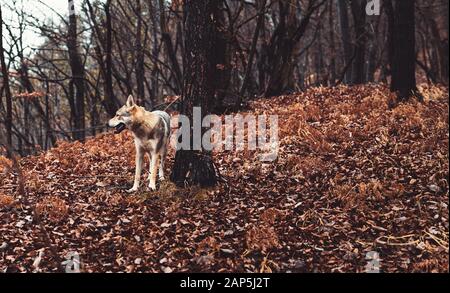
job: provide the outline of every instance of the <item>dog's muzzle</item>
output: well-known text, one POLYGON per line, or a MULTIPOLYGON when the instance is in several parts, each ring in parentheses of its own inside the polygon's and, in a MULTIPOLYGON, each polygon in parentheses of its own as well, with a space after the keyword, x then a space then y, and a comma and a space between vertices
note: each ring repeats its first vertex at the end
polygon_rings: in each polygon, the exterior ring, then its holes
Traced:
POLYGON ((126 129, 126 125, 123 123, 121 123, 116 126, 115 127, 115 133, 118 134, 122 132, 122 131, 126 129))

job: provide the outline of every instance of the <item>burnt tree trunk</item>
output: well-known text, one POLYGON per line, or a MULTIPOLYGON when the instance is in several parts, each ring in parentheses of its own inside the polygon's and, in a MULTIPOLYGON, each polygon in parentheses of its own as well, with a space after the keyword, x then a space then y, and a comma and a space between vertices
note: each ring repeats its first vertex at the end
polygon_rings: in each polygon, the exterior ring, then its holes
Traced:
MULTIPOLYGON (((211 102, 215 93, 214 84, 214 79, 217 62, 214 59, 217 39, 214 35, 215 31, 214 26, 214 11, 216 11, 219 0, 187 0, 183 2, 184 20, 185 49, 183 53, 185 60, 184 80, 183 84, 181 113, 189 117, 190 125, 193 126, 193 107, 201 107, 202 117, 210 112, 211 102)), ((198 150, 193 150, 193 131, 191 126, 190 131, 191 148, 188 150, 178 150, 175 156, 175 160, 171 176, 171 180, 179 186, 189 185, 212 186, 217 183, 215 168, 212 160, 211 153, 202 149, 198 150)), ((205 133, 205 129, 202 129, 201 134, 205 133)))
POLYGON ((85 72, 81 57, 78 50, 77 37, 77 19, 73 2, 73 0, 68 0, 69 5, 73 6, 70 9, 68 35, 67 44, 69 55, 69 61, 72 73, 72 79, 75 91, 72 112, 73 126, 75 129, 73 136, 74 139, 81 141, 85 140, 85 79, 85 72))
POLYGON ((9 83, 9 75, 7 66, 5 60, 5 55, 3 43, 3 22, 1 6, 0 7, 0 55, 1 69, 3 80, 2 80, 5 93, 6 101, 6 119, 5 123, 6 129, 7 144, 12 147, 12 96, 9 83))
POLYGON ((391 83, 391 91, 396 92, 397 93, 398 101, 403 101, 407 100, 412 96, 418 93, 416 85, 415 68, 416 59, 415 50, 415 1, 413 0, 408 1, 398 0, 394 0, 390 5, 392 16, 388 18, 392 23, 389 24, 391 39, 390 50, 392 55, 390 59, 391 63, 392 78, 391 83))

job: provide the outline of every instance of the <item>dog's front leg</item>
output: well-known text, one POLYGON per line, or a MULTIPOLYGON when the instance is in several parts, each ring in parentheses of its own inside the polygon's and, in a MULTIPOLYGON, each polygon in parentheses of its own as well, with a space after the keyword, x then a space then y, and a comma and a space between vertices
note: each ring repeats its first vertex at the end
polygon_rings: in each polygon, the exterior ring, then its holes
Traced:
POLYGON ((139 187, 141 174, 143 161, 144 152, 138 147, 136 149, 136 160, 135 158, 136 163, 135 174, 133 187, 130 189, 126 191, 129 192, 129 193, 137 191, 139 187))
POLYGON ((156 178, 158 166, 159 161, 160 157, 159 153, 155 152, 151 152, 151 156, 150 169, 149 187, 152 191, 156 190, 156 178))

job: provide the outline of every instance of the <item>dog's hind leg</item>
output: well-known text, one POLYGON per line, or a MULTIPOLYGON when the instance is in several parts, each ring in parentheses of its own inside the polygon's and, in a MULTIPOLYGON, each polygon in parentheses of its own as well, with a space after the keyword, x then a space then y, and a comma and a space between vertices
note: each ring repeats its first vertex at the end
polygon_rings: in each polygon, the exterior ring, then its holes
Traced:
POLYGON ((144 153, 141 149, 137 147, 136 150, 136 157, 135 162, 136 160, 136 165, 134 181, 133 187, 130 189, 126 191, 129 192, 129 193, 137 191, 139 187, 141 174, 142 170, 143 159, 144 153))
POLYGON ((160 154, 161 154, 160 157, 159 174, 159 179, 162 180, 160 181, 165 180, 164 171, 164 165, 167 153, 167 146, 164 146, 161 151, 160 154))
POLYGON ((159 161, 160 154, 156 152, 152 152, 151 154, 150 167, 150 179, 149 188, 152 190, 156 190, 156 178, 159 161))

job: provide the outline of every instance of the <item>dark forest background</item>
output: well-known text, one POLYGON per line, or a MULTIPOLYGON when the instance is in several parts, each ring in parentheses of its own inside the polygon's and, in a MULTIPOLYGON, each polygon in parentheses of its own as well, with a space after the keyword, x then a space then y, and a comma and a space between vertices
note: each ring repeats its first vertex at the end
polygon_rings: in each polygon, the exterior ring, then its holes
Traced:
MULTIPOLYGON (((0 132, 19 154, 25 155, 54 146, 58 139, 79 140, 103 131, 106 119, 113 115, 129 94, 133 94, 146 109, 159 108, 183 93, 183 83, 188 75, 186 66, 191 49, 186 47, 186 22, 182 0, 166 1, 162 0, 112 1, 83 0, 74 7, 75 11, 56 11, 59 19, 37 19, 15 1, 1 1, 1 11, 9 10, 17 16, 18 22, 11 23, 1 17, 0 44, 1 73, 0 84, 0 132), (43 42, 41 46, 29 50, 24 39, 25 29, 32 29, 41 35, 43 42)), ((207 32, 214 43, 209 56, 215 66, 208 81, 213 91, 209 105, 212 112, 222 113, 239 109, 251 98, 275 96, 302 91, 311 86, 335 86, 339 84, 388 83, 402 100, 414 94, 416 82, 448 84, 448 0, 412 1, 382 0, 380 15, 366 15, 366 0, 214 0, 206 9, 211 15, 211 27, 207 32)))

